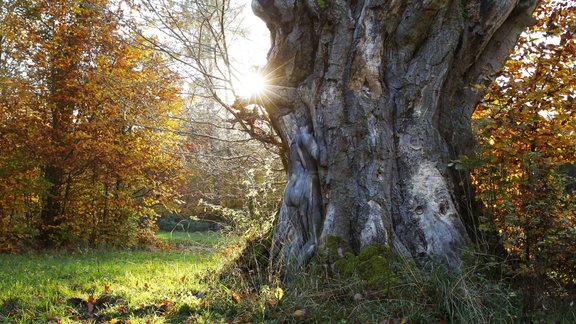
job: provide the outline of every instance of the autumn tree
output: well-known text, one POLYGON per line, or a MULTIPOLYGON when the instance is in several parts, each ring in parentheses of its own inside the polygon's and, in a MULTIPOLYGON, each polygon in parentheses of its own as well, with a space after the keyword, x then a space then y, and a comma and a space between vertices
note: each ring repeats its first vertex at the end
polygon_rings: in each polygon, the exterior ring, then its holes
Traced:
POLYGON ((254 12, 267 23, 272 35, 272 45, 265 70, 272 84, 267 99, 252 98, 252 102, 264 105, 285 150, 288 163, 288 180, 275 234, 276 260, 283 260, 293 270, 308 260, 331 236, 339 239, 342 248, 357 251, 372 243, 381 243, 422 263, 436 259, 453 266, 460 265, 460 252, 475 236, 476 218, 468 209, 470 198, 458 173, 450 165, 451 161, 468 152, 472 142, 470 122, 473 111, 525 27, 533 22, 532 13, 538 1, 310 1, 252 1, 254 12))
POLYGON ((172 154, 177 144, 174 134, 165 130, 169 123, 175 123, 169 117, 180 107, 174 77, 165 66, 163 57, 138 46, 141 42, 135 34, 127 34, 118 17, 122 14, 121 3, 104 0, 82 1, 64 0, 60 1, 10 1, 2 31, 2 39, 14 48, 2 63, 18 67, 11 73, 2 73, 3 82, 11 92, 2 92, 2 165, 4 182, 12 185, 2 188, 0 218, 17 226, 25 224, 38 230, 39 237, 46 246, 70 243, 97 244, 114 242, 122 244, 132 244, 142 217, 154 214, 151 207, 170 195, 169 183, 179 178, 175 173, 180 161, 172 154), (26 187, 29 182, 38 185, 26 187))
POLYGON ((514 52, 475 114, 474 123, 481 149, 478 158, 459 161, 462 167, 472 167, 480 198, 485 206, 486 217, 482 222, 482 226, 489 226, 498 233, 508 254, 507 259, 514 262, 517 270, 521 268, 522 274, 540 277, 532 283, 543 283, 545 278, 549 276, 574 285, 576 245, 576 201, 573 193, 567 188, 567 181, 575 181, 562 172, 563 166, 573 164, 576 160, 576 120, 575 109, 576 87, 574 56, 576 52, 576 4, 566 1, 545 1, 536 11, 539 22, 522 35, 514 52))

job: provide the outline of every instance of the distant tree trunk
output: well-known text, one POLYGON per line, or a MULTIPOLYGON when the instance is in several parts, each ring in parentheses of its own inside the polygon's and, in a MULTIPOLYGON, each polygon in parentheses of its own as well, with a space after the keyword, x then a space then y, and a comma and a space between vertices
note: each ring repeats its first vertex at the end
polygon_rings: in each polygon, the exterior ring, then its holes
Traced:
POLYGON ((59 225, 61 225, 62 221, 59 217, 61 216, 61 196, 60 198, 63 175, 63 171, 61 168, 54 166, 46 166, 43 171, 45 180, 50 183, 50 185, 43 198, 41 214, 42 225, 41 230, 41 235, 40 239, 45 247, 51 247, 57 245, 60 238, 60 230, 59 225))
POLYGON ((449 165, 451 161, 468 152, 473 142, 470 120, 476 105, 516 42, 519 35, 533 20, 531 16, 537 1, 509 0, 426 1, 378 0, 354 1, 332 0, 252 0, 253 11, 266 22, 271 32, 272 44, 265 69, 274 84, 264 103, 288 154, 288 182, 274 237, 278 254, 291 271, 306 263, 330 235, 337 237, 355 252, 374 242, 386 244, 399 253, 423 262, 436 259, 455 267, 460 265, 460 253, 473 236, 475 220, 468 207, 471 201, 466 174, 460 175, 449 165))
MULTIPOLYGON (((45 72, 49 92, 47 98, 47 104, 50 109, 50 128, 49 145, 54 151, 45 159, 43 167, 43 176, 50 186, 43 196, 41 215, 42 224, 40 238, 45 247, 51 247, 62 244, 62 230, 60 226, 63 222, 63 187, 65 183, 66 173, 62 165, 71 151, 65 149, 66 134, 70 131, 74 115, 74 101, 77 94, 68 83, 76 77, 77 67, 74 63, 67 66, 60 66, 55 62, 76 57, 66 51, 55 56, 49 70, 45 72)), ((66 41, 72 42, 71 38, 66 41)))

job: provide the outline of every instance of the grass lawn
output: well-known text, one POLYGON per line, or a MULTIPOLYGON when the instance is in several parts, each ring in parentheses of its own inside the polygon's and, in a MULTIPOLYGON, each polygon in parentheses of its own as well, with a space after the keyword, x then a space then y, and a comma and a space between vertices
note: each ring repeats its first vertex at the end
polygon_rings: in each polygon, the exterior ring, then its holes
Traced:
POLYGON ((165 317, 179 307, 185 304, 189 307, 200 300, 208 284, 200 279, 208 274, 217 272, 220 264, 220 258, 217 247, 229 240, 218 233, 174 233, 159 233, 160 239, 187 248, 168 251, 94 251, 82 254, 75 254, 60 252, 50 252, 34 254, 8 255, 0 255, 0 323, 71 322, 81 321, 108 322, 119 322, 128 320, 132 323, 166 323, 165 317))
POLYGON ((184 246, 202 248, 213 248, 224 244, 234 239, 230 237, 224 236, 218 232, 209 231, 203 232, 178 232, 180 231, 168 232, 162 231, 157 233, 157 237, 161 240, 179 246, 184 246))

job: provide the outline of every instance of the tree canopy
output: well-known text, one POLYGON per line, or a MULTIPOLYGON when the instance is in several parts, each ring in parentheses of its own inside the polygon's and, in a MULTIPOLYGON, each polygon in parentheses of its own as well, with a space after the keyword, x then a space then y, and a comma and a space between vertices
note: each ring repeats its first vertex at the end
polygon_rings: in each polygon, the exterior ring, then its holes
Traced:
POLYGON ((165 67, 165 58, 141 46, 142 40, 136 35, 129 33, 119 19, 123 9, 112 1, 4 1, 1 37, 0 143, 0 214, 2 250, 11 251, 22 238, 42 237, 47 244, 58 245, 74 242, 93 245, 106 244, 129 245, 134 243, 141 226, 153 212, 152 207, 172 197, 171 184, 179 178, 176 170, 182 167, 179 156, 172 153, 179 144, 174 133, 165 131, 174 121, 168 118, 180 109, 176 76, 165 67))

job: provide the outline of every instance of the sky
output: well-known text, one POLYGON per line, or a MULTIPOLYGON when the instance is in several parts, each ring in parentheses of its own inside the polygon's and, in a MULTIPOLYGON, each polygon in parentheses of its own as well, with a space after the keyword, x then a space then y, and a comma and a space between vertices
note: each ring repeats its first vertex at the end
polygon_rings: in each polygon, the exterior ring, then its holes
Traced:
MULTIPOLYGON (((255 75, 256 67, 265 66, 267 53, 270 47, 270 38, 268 29, 263 21, 254 15, 251 8, 251 0, 230 0, 232 9, 229 14, 231 19, 235 9, 242 8, 241 13, 227 27, 234 30, 238 28, 244 31, 243 35, 232 32, 226 36, 229 56, 234 70, 233 74, 242 80, 234 82, 234 90, 241 93, 246 91, 262 80, 255 75)), ((120 2, 120 7, 127 16, 135 20, 142 26, 146 26, 144 34, 148 37, 154 37, 160 40, 160 43, 179 52, 181 47, 181 36, 176 29, 166 26, 162 21, 170 21, 166 9, 172 3, 162 0, 147 0, 141 2, 143 10, 133 10, 123 2, 120 2), (164 18, 158 19, 158 12, 164 18), (174 34, 179 34, 175 38, 174 34)), ((195 73, 193 68, 175 62, 176 69, 184 69, 184 75, 188 73, 195 73)), ((184 58, 183 60, 194 64, 193 59, 184 58)), ((176 12, 182 12, 181 8, 175 8, 176 12)), ((191 44, 196 40, 190 38, 191 44)))
POLYGON ((244 18, 241 24, 246 27, 248 33, 246 41, 241 42, 237 45, 239 58, 240 56, 245 63, 252 65, 264 65, 266 62, 266 55, 270 46, 270 36, 268 29, 265 24, 261 19, 254 15, 251 8, 251 0, 237 0, 245 6, 243 12, 244 18))
POLYGON ((260 67, 266 64, 266 56, 270 46, 270 35, 265 23, 252 12, 251 5, 251 0, 237 0, 243 8, 240 25, 245 29, 246 33, 245 37, 238 37, 231 41, 230 48, 232 58, 236 61, 234 65, 242 77, 236 82, 234 86, 241 96, 245 97, 249 96, 252 92, 261 90, 264 80, 257 75, 256 71, 256 67, 260 67))

